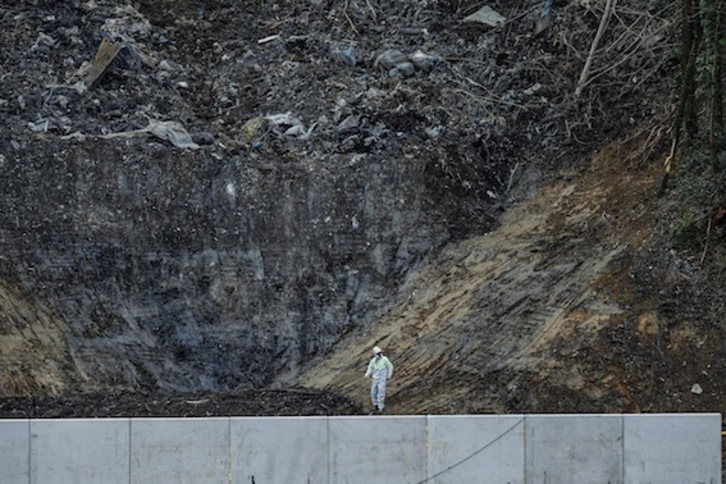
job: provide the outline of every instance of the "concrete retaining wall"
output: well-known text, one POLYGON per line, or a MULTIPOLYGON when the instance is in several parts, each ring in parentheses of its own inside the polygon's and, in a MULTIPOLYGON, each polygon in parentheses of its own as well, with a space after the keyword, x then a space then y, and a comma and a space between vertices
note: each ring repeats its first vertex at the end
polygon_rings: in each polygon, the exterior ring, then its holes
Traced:
POLYGON ((597 484, 721 484, 721 414, 694 414, 606 415, 575 414, 567 415, 332 417, 271 417, 259 418, 0 420, 0 484, 221 483, 287 484, 296 483, 388 483, 597 484))

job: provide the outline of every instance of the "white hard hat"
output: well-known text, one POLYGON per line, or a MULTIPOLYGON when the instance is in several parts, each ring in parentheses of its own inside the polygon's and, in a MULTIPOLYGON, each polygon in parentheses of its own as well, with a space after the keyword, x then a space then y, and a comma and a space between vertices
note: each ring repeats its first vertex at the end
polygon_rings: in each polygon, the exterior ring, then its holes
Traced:
POLYGON ((382 349, 380 347, 376 346, 374 346, 372 352, 373 350, 373 354, 376 355, 380 353, 382 353, 382 349))

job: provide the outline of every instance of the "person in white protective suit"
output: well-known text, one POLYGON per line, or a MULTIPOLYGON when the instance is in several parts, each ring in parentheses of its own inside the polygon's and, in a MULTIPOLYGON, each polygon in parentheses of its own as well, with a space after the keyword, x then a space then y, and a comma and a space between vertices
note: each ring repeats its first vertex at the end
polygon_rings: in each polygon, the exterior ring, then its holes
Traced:
POLYGON ((387 380, 391 378, 393 374, 393 366, 389 359, 384 355, 382 350, 377 345, 373 349, 374 357, 370 360, 364 377, 372 377, 371 392, 371 398, 373 406, 380 412, 383 412, 387 380))

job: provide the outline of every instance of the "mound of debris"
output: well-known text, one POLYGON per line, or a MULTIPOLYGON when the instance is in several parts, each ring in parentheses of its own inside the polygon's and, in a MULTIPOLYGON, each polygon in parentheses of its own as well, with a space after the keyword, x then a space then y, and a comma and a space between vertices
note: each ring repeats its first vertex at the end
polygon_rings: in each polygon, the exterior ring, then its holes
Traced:
POLYGON ((0 6, 1 73, 0 110, 7 131, 0 141, 0 244, 6 293, 15 295, 0 321, 0 395, 40 395, 103 391, 117 387, 175 392, 223 392, 264 387, 281 374, 295 374, 303 363, 329 350, 346 333, 370 325, 392 302, 399 287, 421 263, 447 243, 492 230, 505 208, 529 195, 544 170, 566 164, 660 110, 664 99, 648 95, 669 87, 666 33, 671 24, 663 12, 639 9, 637 0, 620 3, 617 18, 596 43, 594 33, 608 12, 597 2, 494 2, 411 0, 150 1, 75 0, 67 2, 10 0, 0 6), (26 349, 30 340, 42 342, 44 372, 31 373, 26 349))
POLYGON ((254 390, 223 394, 190 394, 136 393, 116 391, 93 394, 71 395, 59 397, 14 397, 0 400, 0 418, 88 418, 165 416, 170 417, 251 416, 306 416, 357 415, 362 413, 361 406, 335 393, 309 390, 254 390))

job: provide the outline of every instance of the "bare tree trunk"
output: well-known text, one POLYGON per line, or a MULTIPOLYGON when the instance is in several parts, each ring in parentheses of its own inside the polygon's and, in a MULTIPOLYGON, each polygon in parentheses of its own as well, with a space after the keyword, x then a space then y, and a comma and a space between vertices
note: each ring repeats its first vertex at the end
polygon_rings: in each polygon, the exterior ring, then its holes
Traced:
POLYGON ((710 13, 711 23, 710 41, 711 47, 711 74, 710 78, 711 90, 711 108, 709 114, 710 119, 709 136, 709 145, 712 163, 714 170, 719 170, 718 162, 719 146, 719 140, 722 135, 724 130, 722 77, 723 71, 723 44, 722 39, 725 32, 724 25, 724 15, 723 0, 717 0, 710 3, 711 9, 710 13))
POLYGON ((684 104, 683 120, 686 134, 689 141, 693 140, 698 132, 698 124, 696 104, 696 73, 697 61, 701 40, 701 29, 700 14, 698 0, 685 0, 689 4, 689 9, 688 16, 684 19, 688 30, 690 48, 687 57, 686 70, 684 74, 684 80, 682 92, 682 100, 684 104))
POLYGON ((695 105, 696 75, 696 61, 698 53, 698 47, 700 40, 700 26, 698 8, 698 0, 681 0, 682 14, 681 52, 680 50, 681 70, 680 93, 672 130, 672 140, 670 153, 665 162, 665 169, 659 192, 663 193, 667 187, 675 156, 680 143, 681 135, 681 128, 685 127, 686 134, 690 140, 697 134, 698 128, 695 105))

